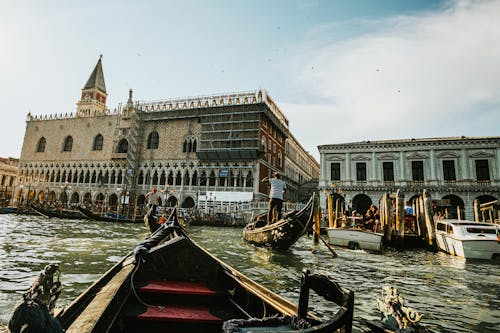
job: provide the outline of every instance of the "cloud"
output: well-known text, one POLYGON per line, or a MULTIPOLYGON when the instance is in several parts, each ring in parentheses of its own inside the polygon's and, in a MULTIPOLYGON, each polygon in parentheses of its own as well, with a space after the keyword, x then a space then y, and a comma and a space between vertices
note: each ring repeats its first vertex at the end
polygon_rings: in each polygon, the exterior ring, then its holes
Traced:
POLYGON ((318 156, 316 146, 320 144, 337 143, 378 139, 420 138, 425 137, 498 135, 498 125, 500 121, 500 68, 498 64, 500 57, 500 22, 500 1, 455 1, 438 11, 421 13, 415 16, 397 16, 375 21, 358 21, 356 29, 365 31, 357 35, 329 41, 325 41, 328 29, 339 29, 339 24, 331 23, 314 29, 317 34, 317 47, 313 39, 297 49, 296 57, 290 62, 295 78, 295 89, 305 98, 303 103, 281 103, 290 121, 293 133, 298 133, 294 126, 301 126, 302 136, 297 138, 314 156, 318 156), (312 124, 309 130, 303 128, 304 124, 312 124))

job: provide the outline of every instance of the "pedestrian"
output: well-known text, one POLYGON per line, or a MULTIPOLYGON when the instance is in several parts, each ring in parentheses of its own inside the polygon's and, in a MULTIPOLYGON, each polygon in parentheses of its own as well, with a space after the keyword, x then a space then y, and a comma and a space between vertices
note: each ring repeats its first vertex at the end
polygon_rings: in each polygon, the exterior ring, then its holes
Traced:
POLYGON ((267 218, 267 224, 273 223, 273 210, 275 209, 277 212, 277 218, 278 222, 281 218, 282 214, 283 196, 286 190, 286 184, 281 178, 281 174, 278 172, 273 172, 273 178, 266 177, 262 179, 262 182, 267 182, 270 184, 269 199, 269 204, 267 218))

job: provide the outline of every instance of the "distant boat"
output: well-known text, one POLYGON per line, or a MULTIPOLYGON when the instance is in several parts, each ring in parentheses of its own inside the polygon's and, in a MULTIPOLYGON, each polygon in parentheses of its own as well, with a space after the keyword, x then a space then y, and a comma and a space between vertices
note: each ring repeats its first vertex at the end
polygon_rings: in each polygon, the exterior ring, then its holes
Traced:
POLYGON ((35 204, 30 204, 30 208, 32 209, 40 215, 44 216, 45 217, 53 217, 65 219, 87 219, 89 218, 82 213, 78 211, 68 210, 60 210, 60 211, 56 209, 45 209, 39 206, 33 205, 35 204))
POLYGON ((337 246, 345 247, 351 249, 361 249, 373 251, 382 251, 383 235, 382 233, 376 233, 372 231, 360 229, 361 228, 328 228, 327 231, 329 242, 331 244, 337 246))
POLYGON ((81 213, 88 217, 89 219, 97 221, 111 222, 130 223, 144 223, 143 217, 138 218, 134 219, 127 219, 118 215, 115 216, 117 217, 111 217, 106 215, 102 215, 96 214, 87 209, 84 208, 79 206, 78 209, 81 213))
POLYGON ((37 213, 28 207, 27 208, 19 207, 15 207, 9 206, 7 207, 0 207, 0 214, 10 214, 29 215, 34 215, 37 213))
POLYGON ((495 224, 478 222, 463 220, 445 220, 436 220, 436 239, 438 247, 442 251, 457 256, 469 259, 484 259, 488 260, 500 258, 500 239, 499 230, 500 226, 495 224))
POLYGON ((191 240, 178 226, 166 222, 158 231, 136 247, 134 251, 109 270, 56 316, 66 333, 112 332, 117 333, 141 332, 246 332, 255 330, 268 332, 285 331, 317 333, 340 331, 350 333, 352 328, 354 293, 343 289, 323 275, 311 274, 307 271, 303 272, 298 306, 288 301, 252 280, 214 256, 191 240), (308 312, 309 288, 339 306, 336 313, 322 320, 308 312))
POLYGON ((270 224, 264 219, 259 219, 246 225, 243 231, 242 235, 245 240, 255 245, 268 247, 280 250, 288 250, 301 236, 305 234, 308 228, 313 222, 314 209, 316 196, 313 194, 307 204, 299 211, 295 210, 285 214, 281 220, 270 224))

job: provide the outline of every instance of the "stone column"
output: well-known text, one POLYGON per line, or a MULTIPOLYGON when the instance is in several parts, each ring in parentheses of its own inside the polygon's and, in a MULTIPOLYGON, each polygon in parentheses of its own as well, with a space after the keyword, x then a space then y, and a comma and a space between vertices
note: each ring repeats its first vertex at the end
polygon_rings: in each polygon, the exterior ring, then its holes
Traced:
POLYGON ((351 166, 350 153, 348 152, 346 152, 345 159, 345 179, 346 181, 350 181, 351 179, 351 169, 350 171, 351 166))
POLYGON ((464 149, 462 149, 461 165, 462 171, 461 176, 462 174, 462 180, 469 180, 470 178, 469 168, 467 156, 467 151, 464 147, 464 149))
POLYGON ((377 170, 376 157, 376 153, 372 151, 371 166, 370 170, 371 168, 370 179, 372 181, 376 181, 377 179, 377 170))
POLYGON ((320 173, 320 181, 322 179, 326 181, 332 177, 328 177, 328 167, 327 167, 329 163, 326 159, 326 155, 325 153, 321 153, 320 156, 321 169, 320 173))
POLYGON ((432 181, 436 181, 436 166, 435 153, 434 149, 430 149, 430 180, 432 181))
MULTIPOLYGON (((407 179, 406 180, 405 166, 404 153, 402 150, 400 153, 400 169, 399 180, 406 181, 407 179)), ((396 180, 397 180, 396 176, 395 179, 396 180)))

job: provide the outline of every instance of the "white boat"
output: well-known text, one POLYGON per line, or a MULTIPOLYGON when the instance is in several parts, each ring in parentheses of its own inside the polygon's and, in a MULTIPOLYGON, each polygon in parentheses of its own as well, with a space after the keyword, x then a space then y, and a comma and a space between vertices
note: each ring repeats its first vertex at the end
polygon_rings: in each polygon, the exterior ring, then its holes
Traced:
POLYGON ((462 257, 468 259, 484 259, 488 260, 498 258, 500 258, 500 243, 499 226, 495 224, 461 220, 438 220, 436 223, 436 236, 437 244, 440 250, 450 254, 462 257))
POLYGON ((375 251, 381 251, 382 249, 383 234, 357 228, 328 228, 327 231, 330 245, 345 247, 352 249, 361 249, 375 251))

